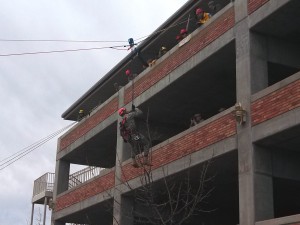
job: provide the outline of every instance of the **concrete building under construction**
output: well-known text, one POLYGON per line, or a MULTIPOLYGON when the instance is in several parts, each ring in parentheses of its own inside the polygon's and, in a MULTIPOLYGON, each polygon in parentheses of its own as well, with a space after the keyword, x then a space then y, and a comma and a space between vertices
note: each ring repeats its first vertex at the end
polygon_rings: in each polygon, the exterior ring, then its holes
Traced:
POLYGON ((240 225, 300 224, 300 41, 300 0, 215 0, 215 8, 208 8, 208 1, 198 1, 190 0, 184 5, 145 40, 133 48, 131 52, 62 114, 62 118, 77 121, 78 111, 83 109, 87 115, 58 140, 56 168, 52 205, 52 221, 54 225, 63 225, 67 223, 103 225, 171 224, 214 225, 240 225), (120 107, 131 109, 132 102, 143 111, 151 144, 150 154, 153 166, 136 168, 132 167, 131 147, 122 140, 118 126, 121 119, 117 112, 120 107), (78 164, 102 169, 94 176, 70 176, 70 164, 78 164), (196 24, 195 11, 199 7, 212 14, 211 18, 201 26, 196 24), (195 205, 195 211, 186 217, 187 205, 199 189, 203 195, 195 205), (142 204, 142 193, 137 202, 137 193, 147 189, 153 197, 148 204, 142 204), (200 112, 204 120, 190 128, 190 118, 200 112), (180 191, 191 194, 189 199, 185 201, 180 198, 169 198, 180 191), (187 28, 188 34, 178 43, 176 37, 182 28, 187 28), (169 205, 167 212, 173 216, 162 214, 163 210, 153 210, 154 203, 157 207, 169 205), (137 76, 130 82, 124 73, 128 68, 137 76), (169 50, 159 58, 157 54, 162 45, 169 50), (153 62, 150 66, 144 67, 149 58, 153 62), (185 188, 178 187, 185 181, 189 182, 185 188))

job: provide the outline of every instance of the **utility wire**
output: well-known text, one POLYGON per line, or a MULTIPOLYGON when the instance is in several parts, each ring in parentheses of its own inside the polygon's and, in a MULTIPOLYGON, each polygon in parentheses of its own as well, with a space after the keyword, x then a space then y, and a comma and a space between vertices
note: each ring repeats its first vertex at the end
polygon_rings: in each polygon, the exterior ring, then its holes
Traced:
MULTIPOLYGON (((29 55, 44 54, 59 53, 70 52, 85 51, 98 50, 105 49, 124 50, 128 50, 129 45, 127 44, 128 45, 110 46, 104 47, 84 48, 76 49, 56 50, 48 51, 28 52, 18 53, 0 54, 0 57, 18 56, 29 55), (122 48, 127 48, 125 49, 120 49, 122 48)), ((92 43, 117 42, 126 42, 124 41, 103 41, 83 40, 35 40, 15 39, 0 39, 0 41, 11 42, 63 42, 73 42, 78 43, 82 42, 88 43, 92 43)), ((139 41, 136 45, 140 43, 151 36, 165 31, 171 28, 187 22, 190 20, 188 19, 163 29, 157 31, 149 35, 148 35, 135 39, 135 41, 139 41)))
POLYGON ((29 55, 44 54, 57 53, 70 52, 83 51, 98 50, 105 49, 109 49, 124 50, 128 50, 126 49, 120 49, 118 48, 125 47, 127 46, 109 46, 111 47, 107 47, 91 48, 73 49, 60 50, 46 51, 30 52, 16 53, 4 54, 0 54, 0 57, 2 57, 16 56, 29 55))
POLYGON ((36 149, 49 141, 58 135, 72 126, 78 122, 73 122, 67 126, 55 132, 44 138, 25 148, 2 160, 0 162, 6 161, 0 165, 0 171, 7 167, 13 163, 17 161, 25 156, 36 149))
POLYGON ((4 163, 0 164, 0 166, 1 166, 9 162, 15 158, 19 156, 17 155, 23 154, 25 152, 39 144, 41 142, 48 139, 52 136, 60 133, 71 126, 72 125, 75 123, 71 124, 67 126, 66 127, 59 130, 40 140, 29 146, 21 150, 6 158, 0 161, 0 162, 7 161, 4 163), (16 155, 18 156, 15 156, 16 155), (14 156, 16 157, 13 157, 14 156), (11 160, 8 160, 9 159, 11 160))
POLYGON ((73 40, 55 39, 0 39, 0 42, 62 42, 79 43, 127 43, 127 41, 109 41, 91 40, 73 40))

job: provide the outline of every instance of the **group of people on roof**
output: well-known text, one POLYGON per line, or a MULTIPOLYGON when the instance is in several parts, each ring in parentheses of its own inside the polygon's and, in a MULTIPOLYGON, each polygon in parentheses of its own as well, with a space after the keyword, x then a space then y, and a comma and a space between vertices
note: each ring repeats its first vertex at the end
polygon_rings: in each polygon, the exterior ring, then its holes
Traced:
MULTIPOLYGON (((209 1, 208 3, 208 7, 210 11, 211 12, 207 12, 203 10, 203 9, 199 7, 195 9, 194 14, 195 12, 195 18, 197 26, 200 26, 204 24, 216 13, 221 9, 221 5, 218 3, 213 2, 215 1, 209 1)), ((188 31, 187 28, 182 28, 179 33, 176 37, 176 40, 179 42, 184 39, 188 35, 188 31)))

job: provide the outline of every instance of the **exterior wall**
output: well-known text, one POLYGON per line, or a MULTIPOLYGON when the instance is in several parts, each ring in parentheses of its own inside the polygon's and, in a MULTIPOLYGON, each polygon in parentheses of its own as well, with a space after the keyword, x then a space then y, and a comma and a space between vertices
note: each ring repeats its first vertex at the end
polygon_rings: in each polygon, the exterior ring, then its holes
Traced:
MULTIPOLYGON (((253 141, 251 132, 254 126, 264 124, 264 122, 297 108, 300 106, 300 79, 297 79, 274 90, 267 92, 263 95, 251 101, 251 95, 240 87, 238 98, 246 101, 248 114, 251 118, 247 122, 246 129, 237 126, 233 116, 231 112, 213 118, 183 132, 158 145, 152 150, 153 169, 162 167, 195 152, 200 152, 207 147, 216 143, 224 141, 225 139, 234 137, 239 147, 245 152, 239 152, 240 156, 248 159, 238 164, 243 170, 242 166, 252 170, 245 172, 245 181, 241 177, 241 169, 239 174, 240 182, 240 190, 243 186, 246 190, 249 186, 248 193, 240 193, 240 195, 245 194, 245 208, 241 209, 240 217, 246 217, 242 220, 247 222, 243 224, 255 224, 259 225, 278 224, 288 224, 299 225, 299 216, 286 219, 255 222, 255 213, 247 208, 247 198, 252 198, 255 191, 253 181, 255 169, 255 163, 251 160, 248 161, 249 155, 255 154, 255 149, 252 148, 253 141), (242 148, 248 146, 252 149, 242 148), (247 215, 248 209, 251 213, 247 215), (246 218, 248 216, 252 218, 246 218)), ((146 74, 138 78, 135 84, 135 95, 138 96, 150 88, 167 75, 226 32, 235 26, 235 13, 237 9, 230 7, 221 15, 194 35, 190 41, 172 53, 167 59, 156 65, 146 74)), ((143 171, 139 169, 133 168, 130 163, 125 163, 118 165, 116 169, 89 182, 81 185, 74 189, 65 192, 57 196, 55 212, 58 212, 75 204, 79 203, 107 190, 113 188, 120 183, 117 177, 121 174, 121 181, 128 181, 138 177, 143 171)), ((67 147, 117 111, 118 107, 128 104, 131 100, 131 87, 129 84, 124 93, 121 100, 116 97, 107 103, 90 117, 86 119, 60 140, 59 151, 63 150, 67 147)), ((248 0, 247 11, 249 15, 271 0, 248 0)), ((248 50, 244 48, 243 37, 240 37, 240 44, 247 58, 241 57, 241 62, 247 64, 251 56, 248 55, 248 50)), ((247 85, 251 84, 251 68, 247 68, 246 81, 241 78, 240 82, 247 85)), ((237 21, 240 25, 239 29, 242 31, 247 25, 247 18, 243 21, 237 21)), ((240 67, 238 72, 242 74, 245 67, 240 67)), ((119 152, 124 147, 120 142, 119 144, 119 152)), ((250 49, 250 40, 247 40, 247 45, 250 49)), ((120 199, 120 194, 114 198, 120 199)), ((251 202, 253 209, 255 203, 251 202)), ((246 34, 250 34, 247 28, 246 34)), ((239 49, 237 49, 237 55, 239 55, 239 49)))
POLYGON ((248 0, 248 12, 249 16, 251 14, 267 2, 270 0, 248 0))
MULTIPOLYGON (((205 121, 195 127, 174 137, 159 145, 159 147, 153 151, 152 155, 152 162, 153 166, 152 169, 155 169, 179 159, 196 151, 199 151, 204 148, 215 143, 223 140, 236 134, 236 125, 235 121, 230 113, 205 125, 205 121)), ((142 169, 137 169, 132 167, 130 163, 123 166, 122 180, 127 181, 136 177, 143 173, 142 169)))
POLYGON ((252 115, 252 122, 254 126, 265 121, 272 118, 294 109, 300 106, 300 80, 297 80, 273 92, 268 94, 265 96, 260 98, 252 103, 251 109, 252 115))
POLYGON ((118 100, 119 99, 115 98, 105 105, 93 115, 87 118, 74 129, 69 133, 61 139, 59 149, 60 151, 64 149, 72 143, 92 129, 111 115, 118 109, 118 100))
MULTIPOLYGON (((135 95, 139 95, 141 94, 182 64, 204 48, 234 26, 234 11, 233 6, 218 18, 207 26, 187 43, 174 52, 169 58, 153 68, 148 74, 142 77, 135 82, 135 95)), ((131 87, 128 87, 125 91, 125 99, 124 103, 126 104, 131 101, 131 87)))
POLYGON ((105 191, 113 187, 115 178, 114 177, 114 171, 111 171, 111 172, 103 176, 101 176, 76 188, 73 189, 68 192, 61 195, 57 197, 56 203, 55 212, 59 211, 72 205, 94 196, 95 195, 105 191))

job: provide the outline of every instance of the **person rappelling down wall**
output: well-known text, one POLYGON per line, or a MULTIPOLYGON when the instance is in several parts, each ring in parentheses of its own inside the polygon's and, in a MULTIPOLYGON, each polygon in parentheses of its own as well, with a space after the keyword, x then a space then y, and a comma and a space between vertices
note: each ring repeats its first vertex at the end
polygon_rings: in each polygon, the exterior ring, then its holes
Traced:
POLYGON ((118 111, 119 115, 123 118, 119 125, 120 130, 120 134, 125 142, 130 144, 132 149, 132 153, 133 167, 137 167, 136 168, 140 166, 139 162, 143 165, 151 166, 151 164, 149 158, 149 153, 150 143, 148 139, 137 129, 137 119, 141 117, 143 113, 140 109, 136 108, 132 103, 132 110, 128 112, 125 108, 120 108, 118 111), (144 153, 144 157, 141 161, 141 162, 136 158, 138 154, 142 153, 143 152, 144 153))

